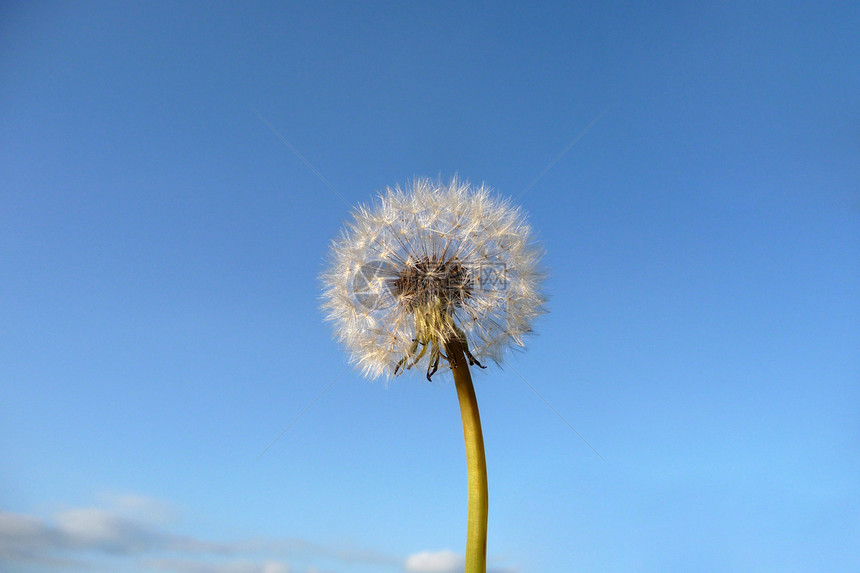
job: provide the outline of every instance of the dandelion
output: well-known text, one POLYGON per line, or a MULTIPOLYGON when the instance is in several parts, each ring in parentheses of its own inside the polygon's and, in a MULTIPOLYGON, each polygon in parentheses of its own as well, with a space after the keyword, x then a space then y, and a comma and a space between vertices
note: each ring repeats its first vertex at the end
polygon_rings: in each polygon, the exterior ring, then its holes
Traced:
POLYGON ((335 324, 335 337, 345 345, 351 360, 368 378, 393 377, 408 371, 422 371, 429 381, 439 371, 452 371, 459 399, 467 451, 469 502, 466 573, 486 571, 487 481, 482 432, 469 366, 484 368, 488 359, 500 365, 509 351, 524 347, 524 336, 532 332, 532 322, 546 310, 540 288, 543 276, 540 264, 541 251, 536 247, 522 211, 494 195, 484 186, 476 188, 454 178, 447 186, 424 178, 415 180, 409 188, 388 188, 373 207, 358 206, 342 235, 332 243, 329 268, 323 275, 325 317, 335 324))

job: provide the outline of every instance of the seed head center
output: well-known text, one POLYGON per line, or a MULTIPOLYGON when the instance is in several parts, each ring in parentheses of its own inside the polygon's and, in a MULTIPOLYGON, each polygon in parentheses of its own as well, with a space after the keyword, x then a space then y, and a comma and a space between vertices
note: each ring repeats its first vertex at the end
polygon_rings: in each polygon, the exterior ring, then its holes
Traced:
POLYGON ((419 308, 434 308, 449 314, 471 296, 472 282, 470 274, 464 265, 456 258, 445 260, 438 257, 423 256, 417 259, 410 259, 393 282, 393 292, 406 310, 413 311, 419 308))

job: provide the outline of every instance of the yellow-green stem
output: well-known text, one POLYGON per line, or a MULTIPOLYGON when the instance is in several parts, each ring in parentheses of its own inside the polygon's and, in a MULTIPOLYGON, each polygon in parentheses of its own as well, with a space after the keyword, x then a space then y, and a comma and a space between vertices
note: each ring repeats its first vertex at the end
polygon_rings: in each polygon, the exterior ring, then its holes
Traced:
POLYGON ((486 462, 482 432, 477 401, 468 365, 460 341, 452 340, 445 344, 448 356, 452 361, 452 369, 460 406, 464 434, 468 473, 468 522, 465 573, 486 573, 486 553, 488 510, 488 492, 486 462))

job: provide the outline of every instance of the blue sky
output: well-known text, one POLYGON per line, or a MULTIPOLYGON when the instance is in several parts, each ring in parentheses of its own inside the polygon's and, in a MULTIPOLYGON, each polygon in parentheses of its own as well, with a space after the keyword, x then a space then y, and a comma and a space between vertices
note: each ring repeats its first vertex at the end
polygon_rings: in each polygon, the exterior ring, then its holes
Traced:
POLYGON ((548 307, 526 352, 474 376, 486 441, 490 485, 489 564, 494 573, 601 572, 860 571, 860 256, 860 7, 846 2, 626 3, 300 3, 6 2, 0 10, 0 536, 0 563, 12 573, 91 571, 198 573, 457 573, 465 545, 466 475, 459 411, 451 379, 404 377, 386 387, 350 371, 319 309, 320 275, 329 244, 355 204, 371 201, 378 190, 421 175, 485 182, 523 207, 546 251, 548 307), (598 456, 567 426, 569 422, 605 459, 598 456))

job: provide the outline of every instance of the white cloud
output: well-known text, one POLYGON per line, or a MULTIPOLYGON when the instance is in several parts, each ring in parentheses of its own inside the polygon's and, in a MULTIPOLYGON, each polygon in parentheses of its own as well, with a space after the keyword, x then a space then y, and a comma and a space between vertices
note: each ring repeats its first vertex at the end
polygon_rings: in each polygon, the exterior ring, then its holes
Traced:
POLYGON ((8 541, 12 541, 16 539, 23 538, 39 534, 43 527, 41 520, 36 517, 26 515, 7 512, 0 512, 0 539, 8 541))
POLYGON ((161 559, 145 562, 148 567, 174 573, 290 573, 291 569, 287 564, 277 561, 267 561, 257 562, 249 560, 209 562, 201 561, 174 559, 161 559))
MULTIPOLYGON (((464 557, 450 550, 418 552, 404 560, 377 551, 347 545, 331 546, 294 538, 264 538, 229 541, 210 541, 174 532, 167 526, 176 512, 166 503, 139 496, 102 496, 105 507, 67 508, 48 517, 0 511, 0 562, 38 564, 47 573, 55 566, 76 566, 83 570, 92 569, 96 561, 121 569, 137 567, 168 573, 291 573, 296 562, 300 562, 305 573, 323 573, 311 564, 313 560, 368 565, 392 571, 403 566, 408 573, 463 573, 464 557)), ((515 568, 491 568, 487 573, 517 573, 515 568)))
MULTIPOLYGON (((429 551, 420 552, 410 555, 405 562, 405 570, 409 573, 463 573, 465 566, 465 557, 450 550, 442 550, 433 552, 429 551)), ((514 567, 506 567, 488 566, 487 573, 517 573, 518 569, 514 567)))
POLYGON ((224 542, 205 540, 175 532, 167 526, 175 512, 167 504, 139 496, 102 496, 106 507, 67 508, 48 517, 0 511, 0 562, 40 564, 49 572, 51 565, 78 565, 85 571, 97 561, 106 561, 119 569, 135 566, 173 573, 291 573, 290 562, 304 561, 304 567, 310 567, 308 561, 313 559, 383 566, 399 566, 403 560, 375 551, 346 545, 330 546, 293 538, 250 539, 224 542))
POLYGON ((426 551, 413 554, 408 557, 405 564, 406 571, 410 573, 456 573, 463 569, 464 558, 450 550, 443 550, 434 552, 426 551))
POLYGON ((93 508, 83 508, 58 512, 51 521, 36 516, 6 512, 0 512, 0 559, 43 562, 57 559, 64 560, 72 559, 75 554, 91 551, 107 554, 135 554, 167 547, 171 544, 171 536, 154 529, 147 524, 124 518, 105 510, 93 508))
POLYGON ((36 558, 39 548, 52 542, 49 530, 39 518, 26 515, 7 512, 0 512, 0 560, 19 560, 40 561, 36 558))
POLYGON ((69 510, 58 513, 54 516, 56 527, 45 526, 54 531, 65 546, 93 550, 98 550, 110 553, 139 553, 163 545, 166 541, 165 536, 144 523, 124 518, 106 510, 91 508, 69 510))
POLYGON ((124 493, 120 494, 114 493, 102 493, 96 497, 119 515, 142 520, 153 523, 166 524, 176 519, 178 512, 172 505, 166 502, 141 495, 124 493))

